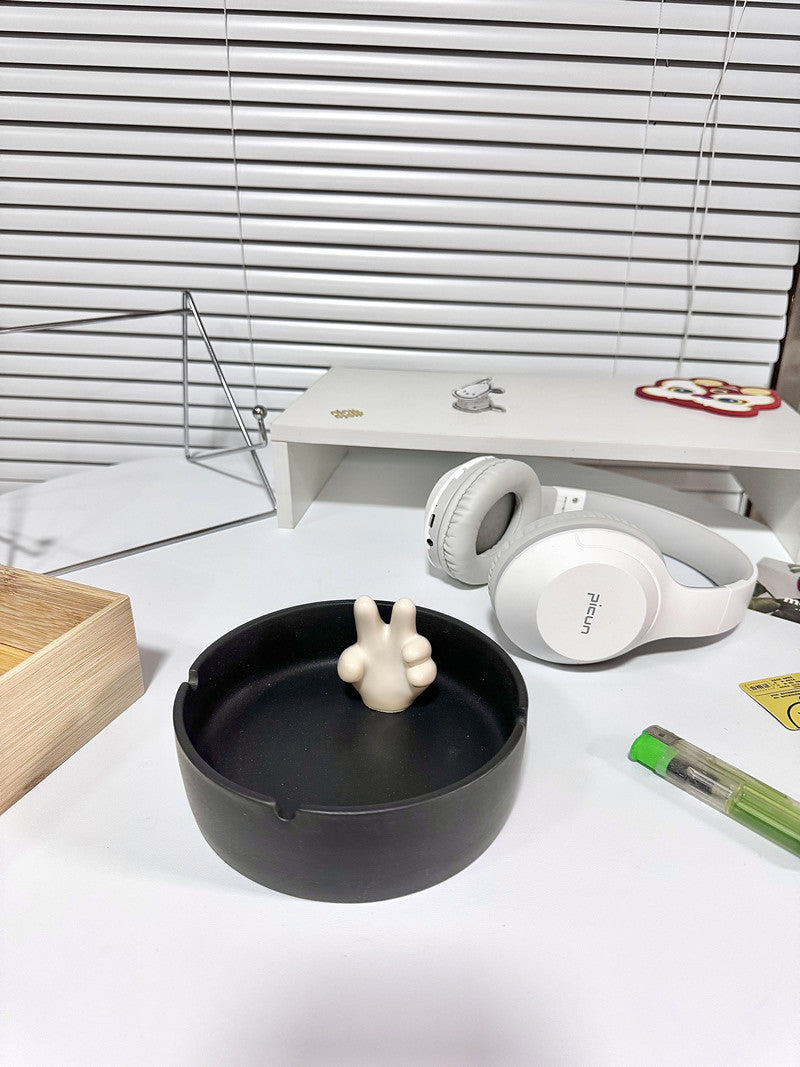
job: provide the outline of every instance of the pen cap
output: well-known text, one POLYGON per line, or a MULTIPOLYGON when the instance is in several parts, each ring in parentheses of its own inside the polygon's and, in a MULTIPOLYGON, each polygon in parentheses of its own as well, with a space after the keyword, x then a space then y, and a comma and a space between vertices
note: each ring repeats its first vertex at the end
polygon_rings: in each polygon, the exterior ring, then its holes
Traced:
POLYGON ((664 778, 668 765, 677 754, 676 750, 646 730, 634 740, 629 752, 629 757, 632 761, 639 762, 664 778))

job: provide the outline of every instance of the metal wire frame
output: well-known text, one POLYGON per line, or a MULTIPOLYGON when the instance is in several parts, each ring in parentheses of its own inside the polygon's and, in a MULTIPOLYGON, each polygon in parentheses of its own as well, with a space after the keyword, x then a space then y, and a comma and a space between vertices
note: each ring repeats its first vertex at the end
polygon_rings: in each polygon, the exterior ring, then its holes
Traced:
POLYGON ((242 419, 193 297, 189 290, 183 290, 181 296, 181 307, 155 311, 139 311, 10 327, 0 328, 0 335, 28 332, 42 332, 86 325, 144 318, 152 318, 177 314, 181 316, 183 435, 184 455, 191 462, 245 452, 250 453, 259 478, 267 494, 272 510, 276 510, 276 497, 257 452, 267 445, 267 434, 264 424, 265 409, 258 405, 252 408, 258 422, 261 440, 253 443, 242 419), (194 320, 211 361, 238 428, 246 444, 239 447, 192 451, 189 439, 189 317, 194 320))

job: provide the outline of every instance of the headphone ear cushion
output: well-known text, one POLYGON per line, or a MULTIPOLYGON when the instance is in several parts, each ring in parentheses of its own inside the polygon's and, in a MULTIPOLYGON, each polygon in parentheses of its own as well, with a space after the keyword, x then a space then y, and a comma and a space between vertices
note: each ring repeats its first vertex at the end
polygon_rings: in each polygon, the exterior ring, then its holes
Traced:
POLYGON ((495 555, 515 538, 521 529, 539 517, 541 510, 541 486, 535 473, 527 464, 514 460, 496 459, 479 468, 456 492, 447 506, 451 511, 441 530, 441 556, 448 574, 469 585, 485 584, 495 555), (484 551, 480 550, 484 524, 495 506, 508 495, 515 499, 510 520, 500 519, 501 531, 488 537, 490 544, 484 551))
POLYGON ((500 574, 507 563, 534 544, 549 536, 563 531, 584 528, 597 528, 631 534, 646 544, 660 557, 661 551, 658 546, 645 532, 625 520, 599 512, 576 511, 549 516, 528 524, 513 543, 506 544, 495 554, 488 576, 489 593, 492 598, 500 574))

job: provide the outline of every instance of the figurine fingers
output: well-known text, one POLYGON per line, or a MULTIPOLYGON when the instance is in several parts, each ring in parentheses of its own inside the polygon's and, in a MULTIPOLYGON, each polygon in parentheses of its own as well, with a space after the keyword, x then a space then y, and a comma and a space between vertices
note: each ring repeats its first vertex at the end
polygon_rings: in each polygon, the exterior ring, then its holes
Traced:
POLYGON ((392 631, 396 636, 401 646, 405 645, 406 641, 416 636, 416 609, 414 604, 409 598, 403 598, 396 601, 392 610, 390 624, 392 631))
POLYGON ((352 645, 343 651, 339 658, 337 665, 337 672, 342 681, 355 685, 363 680, 366 670, 366 661, 363 651, 356 645, 352 645))
POLYGON ((359 643, 372 638, 383 624, 376 603, 371 597, 361 596, 354 602, 354 611, 357 639, 359 643))
POLYGON ((430 643, 427 638, 417 634, 408 640, 402 647, 402 658, 407 667, 410 667, 423 662, 431 657, 432 651, 430 643))
POLYGON ((437 669, 433 660, 429 659, 424 662, 408 668, 406 674, 409 684, 416 688, 424 688, 430 685, 435 680, 437 673, 437 669))

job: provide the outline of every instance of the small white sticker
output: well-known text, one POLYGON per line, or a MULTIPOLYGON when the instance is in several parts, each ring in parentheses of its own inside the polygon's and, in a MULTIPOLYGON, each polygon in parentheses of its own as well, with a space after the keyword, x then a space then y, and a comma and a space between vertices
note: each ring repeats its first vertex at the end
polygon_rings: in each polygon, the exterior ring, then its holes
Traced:
POLYGON ((554 514, 559 514, 564 512, 584 510, 586 499, 586 491, 579 489, 554 486, 557 495, 554 514))

